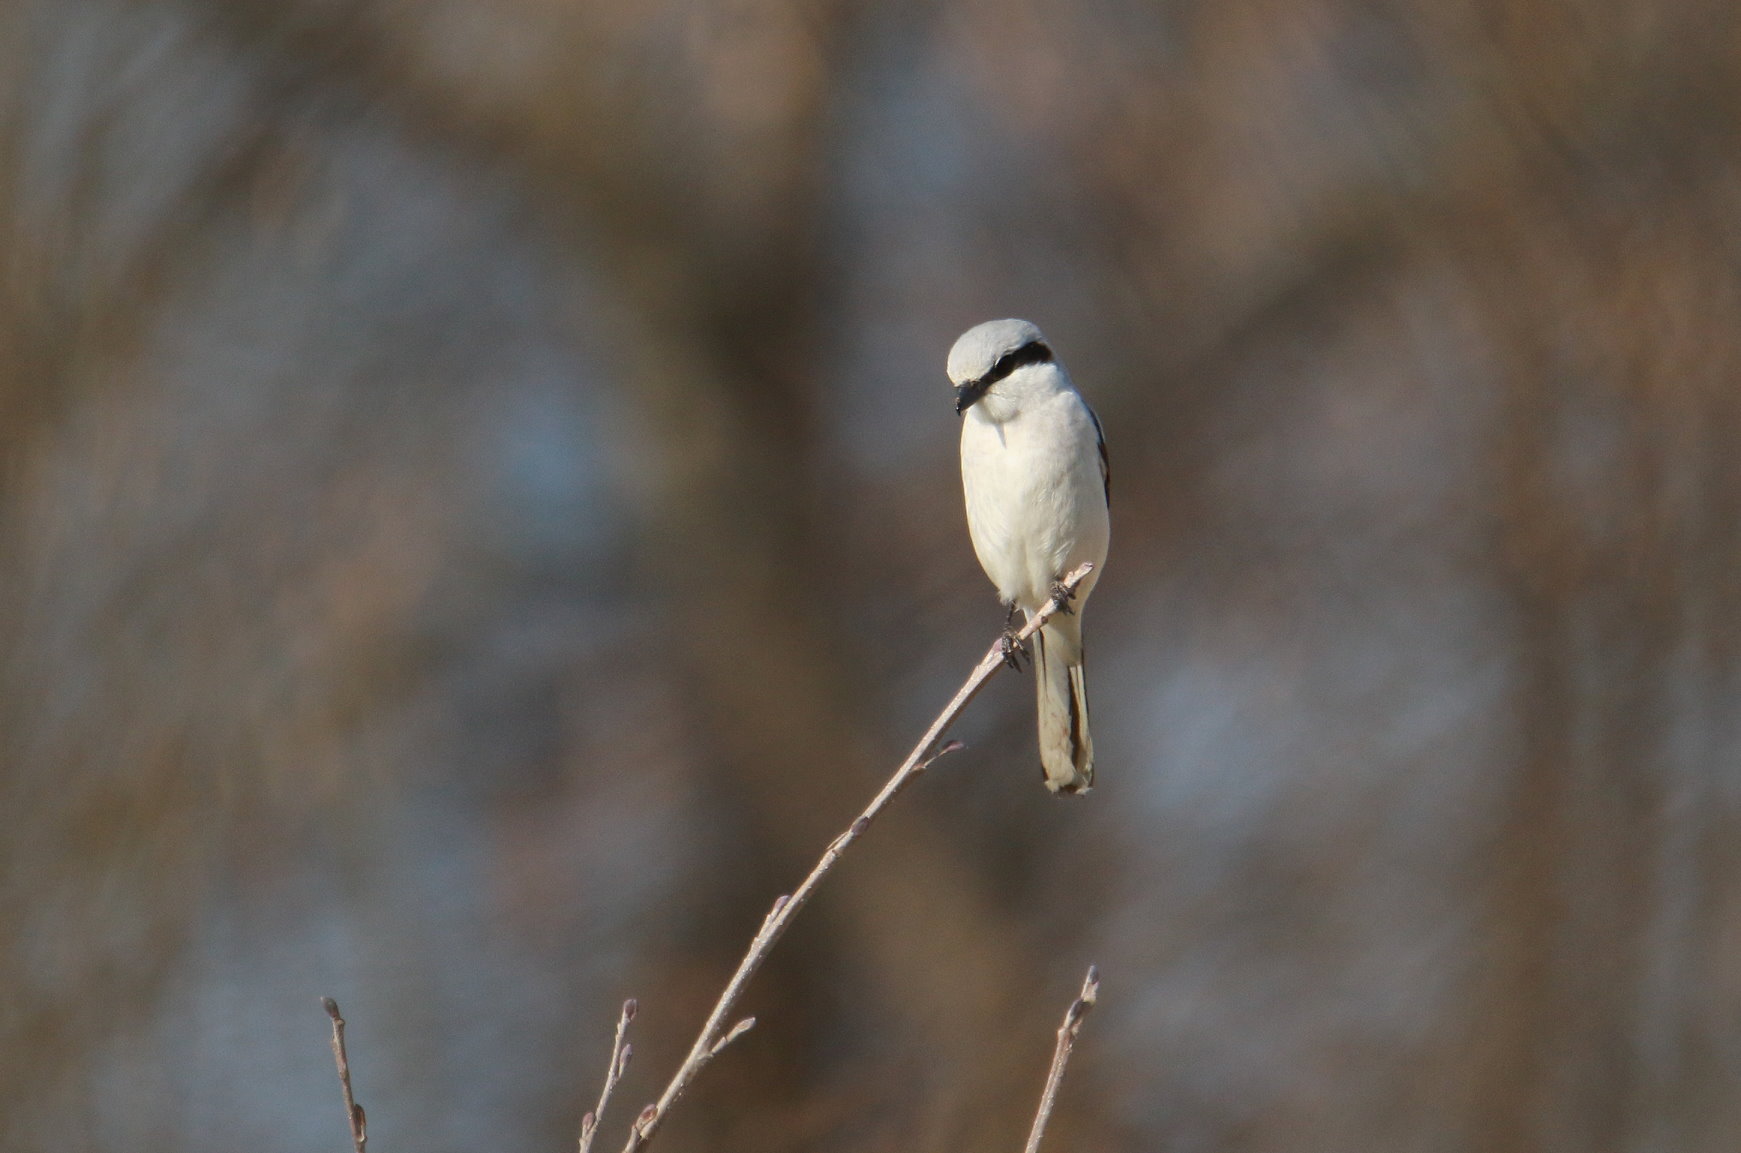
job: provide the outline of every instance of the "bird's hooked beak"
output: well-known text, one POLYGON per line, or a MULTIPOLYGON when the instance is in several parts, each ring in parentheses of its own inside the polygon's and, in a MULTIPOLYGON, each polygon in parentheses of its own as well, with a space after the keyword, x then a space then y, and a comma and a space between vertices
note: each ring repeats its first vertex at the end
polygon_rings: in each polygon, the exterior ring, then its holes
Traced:
POLYGON ((955 410, 958 416, 962 415, 983 397, 990 387, 986 380, 980 379, 967 382, 958 386, 955 391, 956 397, 956 403, 955 410))

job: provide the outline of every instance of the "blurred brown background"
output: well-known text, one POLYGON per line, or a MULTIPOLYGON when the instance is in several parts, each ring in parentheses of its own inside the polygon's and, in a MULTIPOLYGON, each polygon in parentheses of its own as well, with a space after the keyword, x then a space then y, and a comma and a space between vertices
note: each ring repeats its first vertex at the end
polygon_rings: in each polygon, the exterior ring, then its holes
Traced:
POLYGON ((762 912, 856 811, 1002 623, 964 534, 943 355, 960 329, 1002 314, 1039 321, 1106 422, 1115 470, 1113 555, 1089 616, 1100 785, 1084 802, 1053 801, 1038 784, 1029 683, 1001 677, 960 729, 972 746, 918 785, 825 888, 749 995, 762 1025, 710 1070, 659 1140, 676 1150, 1001 1150, 1020 1146, 1059 1016, 1091 959, 1106 976, 1050 1137, 1056 1150, 1725 1150, 1741 1140, 1741 11, 1729 0, 1621 3, 1289 0, 880 4, 538 0, 11 0, 0 13, 0 1137, 6 1150, 343 1150, 346 1139, 317 995, 339 998, 379 1150, 563 1150, 596 1091, 617 1002, 638 995, 637 1058, 605 1146, 670 1072, 762 912))

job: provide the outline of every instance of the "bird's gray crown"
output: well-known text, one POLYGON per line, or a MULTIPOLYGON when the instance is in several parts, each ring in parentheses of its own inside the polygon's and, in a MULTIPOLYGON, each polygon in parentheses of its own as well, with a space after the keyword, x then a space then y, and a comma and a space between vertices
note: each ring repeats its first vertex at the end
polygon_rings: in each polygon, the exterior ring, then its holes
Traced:
POLYGON ((951 381, 958 386, 983 379, 1002 358, 1029 345, 1045 346, 1045 338, 1037 326, 1026 320, 1012 318, 984 322, 966 331, 954 344, 947 358, 947 373, 951 381))

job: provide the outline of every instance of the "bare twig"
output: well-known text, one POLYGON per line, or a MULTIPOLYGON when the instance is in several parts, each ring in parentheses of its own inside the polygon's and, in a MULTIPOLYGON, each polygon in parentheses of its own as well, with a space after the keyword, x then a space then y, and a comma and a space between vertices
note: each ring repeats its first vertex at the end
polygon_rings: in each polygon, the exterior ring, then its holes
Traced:
MULTIPOLYGON (((636 1153, 648 1143, 678 1099, 713 1058, 754 1023, 754 1018, 745 1018, 723 1034, 725 1023, 749 982, 791 922, 847 848, 855 842, 896 795, 940 757, 961 747, 957 741, 939 745, 944 732, 1004 663, 1001 644, 994 644, 887 782, 847 830, 833 840, 809 874, 791 895, 777 898, 683 1062, 656 1103, 647 1105, 632 1127, 623 1153, 636 1153)), ((1049 602, 1017 635, 1017 641, 1026 641, 1058 609, 1049 602)), ((1094 567, 1084 563, 1060 583, 1072 594, 1094 567)))
POLYGON ((626 1029, 637 1013, 637 1001, 632 998, 624 1002, 616 1029, 612 1053, 599 1099, 594 1110, 583 1115, 577 1153, 589 1153, 610 1098, 632 1057, 633 1047, 625 1041, 626 1029))
POLYGON ((1038 1153, 1044 1130, 1052 1112, 1061 1081, 1084 1017, 1097 1001, 1099 979, 1097 967, 1090 965, 1079 996, 1070 1006, 1058 1031, 1056 1046, 1047 1080, 1025 1148, 1024 1153, 1038 1153))
POLYGON ((329 997, 322 997, 322 1004, 332 1023, 332 1047, 340 1081, 347 1119, 356 1153, 366 1153, 366 1116, 363 1108, 354 1098, 344 1038, 345 1023, 335 1000, 329 997))

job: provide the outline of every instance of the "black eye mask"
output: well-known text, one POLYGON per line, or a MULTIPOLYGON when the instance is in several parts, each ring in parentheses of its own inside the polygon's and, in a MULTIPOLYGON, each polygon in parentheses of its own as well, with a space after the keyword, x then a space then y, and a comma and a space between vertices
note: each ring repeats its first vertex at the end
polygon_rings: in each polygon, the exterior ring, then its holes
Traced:
POLYGON ((1000 357, 990 370, 977 380, 966 382, 956 388, 956 411, 959 416, 979 401, 992 386, 1007 377, 1017 369, 1027 365, 1051 362, 1054 358, 1051 350, 1043 341, 1034 340, 1000 357))

